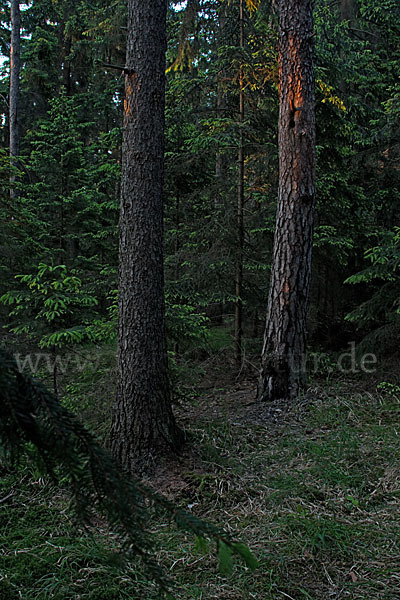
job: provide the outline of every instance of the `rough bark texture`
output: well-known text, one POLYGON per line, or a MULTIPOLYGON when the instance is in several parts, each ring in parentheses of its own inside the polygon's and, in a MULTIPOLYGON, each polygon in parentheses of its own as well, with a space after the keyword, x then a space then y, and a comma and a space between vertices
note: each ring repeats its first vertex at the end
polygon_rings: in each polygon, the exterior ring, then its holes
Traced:
POLYGON ((124 126, 120 226, 119 321, 119 358, 118 391, 113 413, 111 444, 113 455, 130 473, 141 473, 152 468, 154 460, 162 454, 177 448, 180 442, 180 434, 172 413, 168 378, 165 324, 163 257, 164 114, 165 94, 166 0, 154 0, 147 2, 128 1, 128 32, 125 80, 124 126))
MULTIPOLYGON (((242 359, 243 310, 243 303, 242 299, 243 291, 243 263, 244 241, 244 173, 245 161, 243 127, 245 113, 244 98, 243 68, 241 66, 239 77, 239 124, 240 128, 238 156, 238 168, 237 225, 237 239, 236 258, 235 281, 235 292, 237 299, 235 305, 234 339, 235 351, 235 362, 238 369, 241 365, 242 359)), ((239 8, 240 44, 240 48, 244 50, 244 0, 240 0, 239 8)))
MULTIPOLYGON (((215 207, 218 208, 222 202, 221 189, 226 182, 228 165, 227 162, 226 150, 218 150, 216 156, 216 166, 215 170, 216 186, 215 207)), ((227 109, 226 94, 226 85, 225 81, 227 75, 225 67, 221 66, 217 74, 216 119, 225 118, 227 109)), ((228 5, 225 1, 219 8, 218 21, 217 47, 223 46, 227 44, 227 37, 228 5)))
POLYGON ((279 144, 280 166, 277 217, 272 268, 259 388, 259 399, 294 398, 305 377, 306 341, 306 320, 310 286, 315 194, 315 131, 312 0, 279 0, 280 109, 279 122, 279 144))
MULTIPOLYGON (((18 0, 11 0, 11 36, 10 59, 10 78, 9 101, 9 125, 10 147, 10 157, 12 166, 16 166, 15 158, 19 155, 20 140, 18 122, 19 87, 20 71, 20 30, 21 26, 20 7, 18 0)), ((14 174, 11 174, 10 181, 10 194, 11 198, 15 198, 15 192, 14 188, 15 178, 14 174)))

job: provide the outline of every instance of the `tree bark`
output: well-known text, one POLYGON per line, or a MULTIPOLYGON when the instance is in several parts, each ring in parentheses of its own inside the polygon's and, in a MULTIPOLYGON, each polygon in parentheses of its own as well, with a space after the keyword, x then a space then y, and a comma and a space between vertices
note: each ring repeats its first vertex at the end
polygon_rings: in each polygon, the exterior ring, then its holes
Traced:
MULTIPOLYGON (((10 78, 9 101, 9 109, 10 163, 12 168, 18 166, 15 159, 19 156, 20 141, 18 121, 19 90, 20 70, 20 31, 21 27, 20 6, 18 0, 11 0, 11 36, 10 59, 10 78)), ((15 174, 11 171, 10 180, 10 196, 13 200, 16 196, 15 185, 15 174)))
MULTIPOLYGON (((227 163, 226 150, 218 150, 216 156, 215 174, 216 184, 215 209, 221 205, 221 188, 226 181, 227 173, 227 163)), ((225 96, 226 81, 226 69, 222 64, 217 74, 217 88, 216 115, 217 119, 226 116, 227 104, 225 96)), ((219 8, 218 19, 218 23, 217 46, 215 52, 218 53, 218 47, 226 45, 226 27, 228 16, 228 7, 227 3, 223 3, 219 8)))
MULTIPOLYGON (((243 68, 241 65, 239 76, 239 140, 238 161, 237 216, 237 237, 236 260, 235 291, 236 298, 235 309, 234 343, 235 347, 235 359, 236 367, 240 368, 242 359, 243 312, 243 263, 244 241, 244 170, 245 162, 244 145, 243 126, 245 113, 244 100, 244 95, 243 68)), ((240 0, 239 9, 239 18, 240 36, 239 43, 242 51, 244 48, 244 0, 240 0)))
POLYGON ((306 321, 310 287, 315 195, 315 129, 312 0, 279 0, 280 113, 279 118, 279 159, 280 167, 277 215, 272 268, 258 395, 260 400, 271 400, 279 398, 293 398, 305 380, 306 354, 306 321))
POLYGON ((341 20, 347 20, 350 22, 352 21, 355 15, 355 5, 354 0, 341 0, 340 3, 340 10, 341 20))
POLYGON ((178 448, 181 442, 181 431, 177 428, 172 411, 168 375, 164 295, 163 250, 164 121, 165 87, 166 16, 167 0, 154 0, 147 2, 128 1, 128 34, 125 79, 124 123, 120 225, 119 318, 118 391, 114 407, 111 434, 111 446, 114 457, 131 473, 141 473, 150 470, 159 456, 178 448))

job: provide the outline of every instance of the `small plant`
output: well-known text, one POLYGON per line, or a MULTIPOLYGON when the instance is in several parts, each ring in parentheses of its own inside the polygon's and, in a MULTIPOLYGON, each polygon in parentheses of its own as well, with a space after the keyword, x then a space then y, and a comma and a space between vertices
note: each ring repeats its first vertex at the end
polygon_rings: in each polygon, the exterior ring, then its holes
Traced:
POLYGON ((400 400, 400 385, 395 384, 390 382, 383 381, 377 385, 377 390, 394 398, 399 398, 400 400))
POLYGON ((320 351, 313 352, 309 352, 307 359, 307 369, 310 374, 315 377, 322 377, 324 376, 328 379, 334 373, 337 368, 337 362, 334 357, 330 354, 326 352, 320 351))
POLYGON ((365 348, 377 354, 396 351, 398 346, 398 336, 400 324, 400 301, 399 292, 400 270, 400 227, 395 227, 393 231, 386 231, 380 235, 379 244, 367 250, 364 257, 369 263, 366 269, 349 277, 345 282, 351 284, 367 284, 371 290, 371 297, 356 308, 345 317, 347 321, 356 323, 359 328, 371 331, 364 339, 359 348, 365 348))
MULTIPOLYGON (((97 299, 82 289, 82 281, 73 273, 69 274, 66 265, 51 266, 40 262, 36 274, 17 275, 16 279, 22 284, 22 289, 15 291, 9 291, 0 297, 0 303, 13 307, 9 314, 15 320, 8 328, 14 333, 25 336, 42 349, 50 349, 55 359, 57 350, 67 345, 81 343, 87 337, 85 320, 89 318, 88 310, 97 304, 97 299)), ((57 395, 57 360, 54 360, 53 372, 54 390, 57 395)))
POLYGON ((186 298, 182 298, 167 292, 166 297, 166 319, 168 340, 173 343, 178 343, 184 346, 197 345, 207 340, 209 335, 209 320, 204 313, 198 311, 194 305, 186 298))
POLYGON ((53 266, 40 263, 36 274, 19 275, 15 276, 25 287, 19 291, 9 291, 0 298, 1 303, 15 306, 8 315, 17 318, 18 324, 11 325, 10 330, 17 334, 25 334, 41 348, 60 348, 66 344, 82 342, 85 337, 85 325, 81 323, 82 319, 82 310, 97 304, 97 299, 82 290, 82 281, 73 274, 69 274, 66 265, 59 265, 53 266), (74 324, 79 320, 80 324, 74 324))

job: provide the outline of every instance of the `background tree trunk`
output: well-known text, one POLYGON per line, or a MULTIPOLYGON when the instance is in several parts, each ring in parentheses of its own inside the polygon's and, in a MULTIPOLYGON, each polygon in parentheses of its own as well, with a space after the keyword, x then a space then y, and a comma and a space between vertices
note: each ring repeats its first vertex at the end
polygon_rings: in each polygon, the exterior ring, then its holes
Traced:
POLYGON ((355 4, 354 0, 341 0, 340 3, 340 8, 341 20, 348 20, 351 22, 355 15, 355 4))
POLYGON ((259 399, 264 400, 295 396, 305 377, 306 341, 306 321, 310 287, 315 195, 315 126, 312 0, 280 0, 279 5, 280 112, 279 119, 279 161, 280 165, 278 201, 273 260, 259 386, 259 399))
POLYGON ((177 448, 180 442, 180 433, 176 425, 171 407, 168 373, 165 321, 163 259, 163 211, 164 143, 165 65, 166 35, 166 0, 154 0, 145 3, 128 0, 128 35, 125 80, 124 127, 120 227, 119 322, 119 377, 117 398, 114 408, 111 435, 112 453, 129 472, 139 473, 149 469, 156 457, 177 448))
MULTIPOLYGON (((221 205, 222 199, 221 189, 226 181, 228 173, 228 159, 226 149, 218 149, 216 156, 216 166, 215 170, 216 186, 215 209, 221 205)), ((226 117, 228 108, 226 93, 227 89, 226 80, 227 76, 226 67, 223 60, 217 73, 216 114, 217 119, 226 117)), ((216 53, 218 53, 218 48, 227 44, 227 24, 229 16, 229 5, 226 3, 222 3, 218 12, 218 22, 216 40, 216 53)))
MULTIPOLYGON (((243 310, 243 262, 244 240, 244 167, 245 163, 244 146, 243 126, 245 113, 244 103, 243 78, 243 68, 241 65, 239 77, 239 125, 240 129, 239 136, 238 164, 237 213, 237 238, 236 261, 235 288, 236 301, 235 306, 235 325, 234 330, 235 358, 236 367, 240 368, 242 359, 243 310)), ((239 9, 239 17, 240 37, 239 42, 240 48, 243 52, 244 46, 244 0, 240 0, 239 9)))
MULTIPOLYGON (((15 0, 11 0, 11 36, 10 59, 10 78, 9 101, 9 131, 10 141, 9 143, 11 167, 16 167, 16 162, 15 158, 19 156, 20 139, 18 121, 19 87, 20 71, 20 31, 21 27, 20 6, 19 2, 15 0)), ((10 197, 14 199, 16 194, 15 187, 15 175, 13 171, 10 176, 10 197)))

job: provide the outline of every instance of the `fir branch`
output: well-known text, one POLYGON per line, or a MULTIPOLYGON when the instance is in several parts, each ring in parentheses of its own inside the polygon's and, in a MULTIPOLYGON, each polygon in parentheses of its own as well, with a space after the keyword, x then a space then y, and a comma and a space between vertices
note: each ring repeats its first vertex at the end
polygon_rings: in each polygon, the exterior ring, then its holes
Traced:
POLYGON ((77 515, 86 523, 90 523, 91 517, 98 513, 105 515, 113 530, 117 534, 126 559, 137 557, 141 559, 149 579, 155 581, 165 593, 173 588, 173 583, 166 575, 152 555, 153 539, 147 526, 152 508, 162 513, 180 528, 202 538, 206 538, 227 545, 232 553, 240 555, 251 568, 255 562, 253 557, 250 565, 247 557, 249 550, 244 553, 242 545, 234 542, 225 531, 180 509, 167 499, 145 486, 140 481, 129 478, 113 460, 110 454, 96 443, 92 435, 71 412, 64 408, 44 386, 20 373, 12 356, 0 348, 0 441, 10 459, 16 460, 29 443, 34 445, 40 458, 54 481, 58 484, 67 482, 72 491, 73 506, 77 515))

